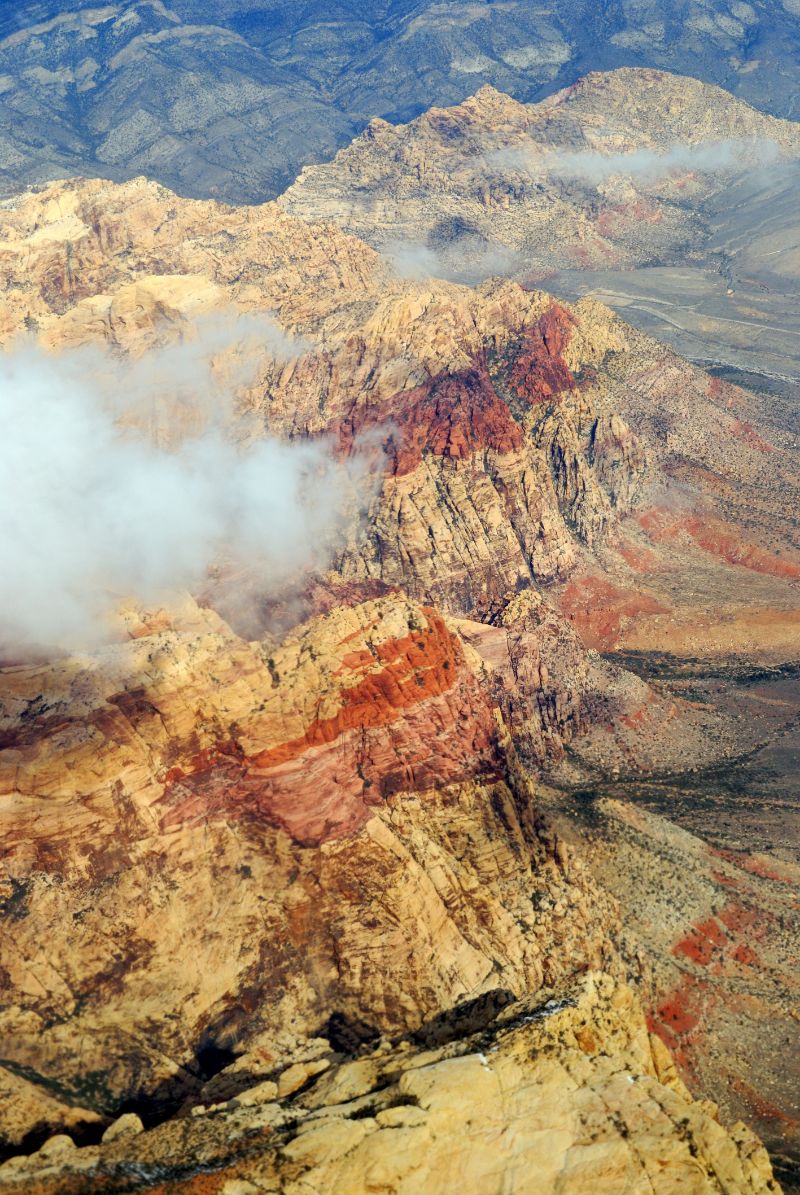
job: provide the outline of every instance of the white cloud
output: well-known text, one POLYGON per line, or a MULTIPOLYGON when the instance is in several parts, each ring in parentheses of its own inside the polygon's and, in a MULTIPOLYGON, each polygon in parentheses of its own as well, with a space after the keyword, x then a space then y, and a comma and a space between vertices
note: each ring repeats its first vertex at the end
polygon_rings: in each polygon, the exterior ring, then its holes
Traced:
MULTIPOLYGON (((29 341, 0 356, 0 474, 4 479, 0 510, 0 643, 77 646, 103 637, 105 615, 120 599, 165 600, 172 591, 202 585, 209 566, 220 558, 240 561, 257 571, 265 592, 275 592, 307 570, 326 566, 366 482, 366 466, 358 456, 343 463, 325 443, 262 438, 237 447, 227 431, 232 398, 231 377, 215 378, 210 355, 230 346, 230 328, 206 325, 204 337, 162 350, 137 362, 116 363, 93 348, 52 355, 29 341), (158 444, 152 437, 152 411, 158 411, 158 444)), ((273 325, 249 321, 239 331, 257 337, 262 361, 264 341, 280 354, 293 347, 273 325)))
POLYGON ((476 234, 457 235, 451 242, 435 250, 420 242, 396 240, 384 245, 382 253, 399 277, 421 279, 433 277, 469 285, 474 285, 491 276, 504 276, 517 272, 522 266, 520 255, 506 246, 496 242, 491 242, 476 234))
POLYGON ((576 180, 596 185, 613 176, 631 177, 644 182, 655 182, 673 173, 684 171, 710 172, 737 171, 769 165, 780 156, 780 149, 773 141, 750 139, 728 139, 690 144, 674 144, 665 150, 643 149, 625 153, 608 154, 592 150, 568 151, 548 149, 537 143, 499 150, 483 159, 488 168, 526 173, 534 177, 549 176, 576 180))

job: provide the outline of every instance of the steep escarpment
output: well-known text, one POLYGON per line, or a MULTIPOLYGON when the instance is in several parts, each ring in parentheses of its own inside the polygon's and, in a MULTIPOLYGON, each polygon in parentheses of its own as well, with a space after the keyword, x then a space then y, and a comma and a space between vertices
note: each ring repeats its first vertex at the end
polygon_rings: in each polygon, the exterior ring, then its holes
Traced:
MULTIPOLYGON (((284 436, 333 436, 344 453, 366 439, 385 443, 385 479, 361 534, 354 523, 342 573, 351 579, 377 578, 459 610, 484 609, 535 576, 552 579, 568 570, 579 543, 605 537, 613 523, 612 506, 624 507, 643 465, 643 449, 628 453, 629 482, 616 486, 601 456, 589 452, 599 424, 593 413, 590 372, 625 337, 610 325, 597 335, 548 296, 502 285, 478 293, 444 283, 418 284, 392 281, 380 259, 359 241, 288 218, 274 206, 242 211, 201 204, 176 205, 169 193, 144 183, 116 189, 89 182, 43 192, 10 208, 3 260, 8 289, 4 321, 8 337, 27 321, 52 348, 98 342, 136 354, 194 321, 231 308, 236 312, 273 311, 285 329, 309 340, 287 364, 266 351, 240 403, 259 423, 284 436), (579 415, 564 399, 581 398, 579 415)), ((234 331, 226 360, 232 369, 238 360, 234 331)))
MULTIPOLYGON (((368 1031, 401 1034, 464 999, 501 986, 519 994, 613 960, 614 906, 591 886, 538 817, 533 796, 497 714, 482 661, 436 611, 392 594, 342 606, 303 625, 278 645, 240 641, 214 614, 191 605, 167 619, 128 619, 133 638, 103 650, 88 666, 84 658, 3 672, 4 879, 13 934, 4 944, 4 1067, 65 1102, 107 1117, 131 1100, 167 1110, 197 1089, 213 1058, 260 1045, 288 1064, 306 1039, 325 1035, 331 1014, 368 1031)), ((49 1118, 34 1106, 26 1124, 8 1126, 13 1140, 49 1118)))
MULTIPOLYGON (((216 418, 244 446, 266 433, 321 442, 340 461, 371 454, 370 474, 344 514, 341 539, 326 546, 331 570, 281 594, 220 560, 196 601, 123 611, 116 638, 89 654, 18 661, 0 671, 5 912, 12 927, 4 958, 4 1082, 25 1099, 5 1131, 9 1146, 31 1148, 58 1126, 89 1139, 119 1113, 139 1113, 150 1127, 202 1104, 236 1098, 254 1076, 287 1098, 340 1055, 414 1034, 436 1047, 452 1010, 494 1007, 546 988, 559 1001, 587 969, 648 982, 647 945, 620 934, 616 902, 540 813, 531 777, 542 769, 657 768, 691 749, 702 762, 733 751, 739 727, 601 657, 596 650, 674 643, 692 632, 705 652, 720 628, 775 615, 791 636, 798 557, 781 515, 797 501, 798 480, 791 437, 765 424, 748 392, 716 383, 589 300, 572 306, 497 279, 475 287, 399 278, 371 247, 330 225, 311 225, 273 205, 245 210, 185 201, 141 179, 121 187, 99 182, 55 184, 3 207, 1 328, 7 352, 25 329, 30 353, 102 350, 82 360, 131 362, 179 344, 204 357, 232 401, 221 412, 188 405, 191 419, 216 418), (231 593, 246 592, 256 614, 239 622, 231 593)), ((158 375, 151 394, 159 419, 135 404, 124 418, 139 433, 179 439, 184 397, 158 375)), ((731 1172, 708 1160, 700 1189, 748 1190, 752 1179, 734 1139, 719 1130, 731 1172)), ((562 1066, 551 1095, 589 1102, 592 1074, 562 1066)), ((665 1139, 684 1158, 683 1105, 663 1123, 665 1139)), ((615 1128, 608 1191, 632 1162, 615 1128)), ((158 1141, 206 1132, 185 1114, 158 1141)), ((217 1166, 227 1165, 226 1146, 204 1138, 217 1166)), ((754 656, 772 646, 767 632, 747 643, 754 656)))
POLYGON ((308 220, 328 220, 374 244, 402 277, 434 276, 472 282, 499 273, 571 298, 593 293, 688 358, 714 364, 725 376, 749 378, 746 383, 786 393, 785 423, 791 422, 791 390, 798 377, 795 299, 798 271, 795 193, 799 144, 797 122, 776 121, 717 88, 664 72, 623 69, 591 74, 536 104, 524 104, 487 86, 454 107, 436 107, 404 125, 376 120, 331 162, 307 167, 279 201, 287 210, 308 220))
MULTIPOLYGON (((510 282, 489 281, 472 290, 444 282, 403 280, 367 245, 326 225, 307 224, 272 205, 244 210, 178 200, 162 188, 140 181, 117 187, 97 182, 58 184, 6 204, 0 266, 5 285, 1 323, 6 344, 26 326, 52 351, 92 344, 136 356, 217 321, 232 321, 225 345, 214 335, 216 367, 234 378, 246 357, 251 380, 239 388, 240 435, 253 438, 264 427, 286 437, 325 437, 346 455, 365 442, 384 450, 377 495, 364 497, 365 511, 354 511, 337 567, 350 580, 379 579, 460 614, 491 616, 521 587, 565 579, 572 569, 588 570, 599 550, 618 587, 642 576, 630 560, 651 561, 656 605, 674 605, 661 580, 676 567, 672 541, 650 535, 651 523, 627 518, 676 501, 694 521, 717 517, 735 542, 767 539, 792 562, 775 516, 776 504, 788 510, 798 497, 791 436, 765 425, 756 403, 742 388, 717 383, 587 299, 572 308, 510 282), (269 311, 297 338, 289 357, 237 333, 234 316, 269 311)), ((743 551, 716 553, 718 563, 745 571, 754 557, 743 551)), ((770 604, 786 602, 778 576, 770 604)), ((700 560, 709 558, 701 536, 694 538, 700 560)))
MULTIPOLYGON (((324 437, 346 456, 366 443, 383 451, 376 491, 353 516, 336 566, 349 581, 381 580, 459 613, 491 618, 520 587, 567 580, 570 570, 590 573, 597 563, 616 588, 652 588, 651 610, 677 606, 669 578, 690 559, 717 575, 719 594, 735 597, 727 569, 739 578, 757 558, 748 545, 781 552, 785 562, 764 602, 787 607, 795 558, 783 512, 793 510, 798 490, 791 435, 766 423, 756 399, 742 389, 712 379, 587 299, 571 307, 508 282, 490 281, 472 289, 445 282, 404 280, 362 242, 331 227, 294 219, 274 204, 245 210, 185 201, 142 181, 119 186, 95 182, 59 184, 6 203, 0 261, 4 291, 0 318, 5 344, 28 328, 49 351, 93 345, 136 357, 220 321, 231 333, 214 337, 214 367, 224 376, 250 375, 239 388, 234 434, 247 440, 267 429, 285 437, 324 437), (287 354, 236 330, 236 316, 270 311, 296 339, 287 354), (716 519, 715 535, 652 534, 675 505, 689 529, 716 519)), ((164 392, 162 422, 170 426, 170 393, 164 392)))

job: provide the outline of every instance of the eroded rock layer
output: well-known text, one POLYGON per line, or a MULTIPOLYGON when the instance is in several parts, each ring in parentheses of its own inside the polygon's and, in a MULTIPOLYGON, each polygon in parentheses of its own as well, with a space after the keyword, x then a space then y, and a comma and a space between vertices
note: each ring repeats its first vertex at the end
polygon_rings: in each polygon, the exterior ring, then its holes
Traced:
POLYGON ((738 1192, 765 1195, 776 1190, 766 1153, 743 1123, 723 1130, 712 1103, 692 1101, 659 1039, 649 1036, 642 1013, 631 990, 595 972, 559 993, 520 1001, 455 1042, 430 1048, 384 1042, 352 1060, 324 1054, 249 1087, 243 1084, 232 1098, 193 1107, 192 1114, 145 1133, 129 1118, 119 1120, 102 1146, 76 1149, 66 1137, 53 1138, 35 1155, 6 1164, 4 1189, 35 1195, 144 1191, 166 1195, 255 1195, 256 1191, 358 1195, 378 1188, 408 1195, 419 1191, 512 1192, 581 1192, 651 1191, 658 1195, 738 1192))
MULTIPOLYGON (((324 1031, 332 1012, 385 1032, 402 1033, 462 999, 501 985, 519 994, 609 959, 615 913, 539 821, 531 792, 491 703, 488 678, 480 658, 435 611, 393 594, 338 608, 298 628, 278 647, 241 641, 211 612, 192 606, 150 626, 129 616, 130 641, 108 647, 91 662, 73 657, 46 667, 19 667, 3 672, 3 790, 13 795, 4 821, 6 915, 4 1033, 7 1068, 66 1100, 108 1114, 129 1098, 146 1096, 165 1109, 196 1087, 213 1053, 263 1041, 276 1060, 290 1058, 299 1041, 324 1031)), ((35 1107, 29 1122, 10 1129, 16 1137, 38 1125, 35 1107)))
POLYGON ((212 354, 221 374, 234 377, 246 357, 251 380, 239 389, 242 437, 257 436, 263 426, 280 435, 326 437, 345 455, 366 445, 380 457, 374 482, 355 498, 337 567, 350 580, 379 579, 461 614, 493 615, 520 587, 560 580, 595 563, 586 553, 610 550, 601 565, 641 589, 643 573, 662 599, 678 562, 712 562, 722 592, 736 602, 738 586, 727 584, 725 568, 775 577, 766 602, 788 608, 798 565, 792 524, 778 521, 798 503, 798 482, 792 436, 764 422, 757 402, 745 390, 714 380, 623 323, 597 302, 586 300, 571 308, 509 282, 488 281, 474 290, 444 282, 402 280, 365 244, 334 229, 289 217, 276 204, 244 209, 180 200, 155 184, 137 181, 118 187, 96 181, 54 185, 4 205, 0 271, 4 289, 0 325, 6 345, 27 326, 52 351, 93 344, 136 356, 223 318, 232 321, 227 344, 212 354), (285 358, 264 334, 262 351, 235 329, 235 314, 272 312, 287 331, 302 337, 285 358))
MULTIPOLYGON (((497 279, 475 287, 400 278, 369 246, 331 225, 311 225, 273 205, 245 210, 183 200, 141 179, 120 187, 100 182, 57 183, 3 205, 0 327, 7 352, 24 329, 49 353, 99 346, 118 360, 135 359, 225 323, 231 335, 208 337, 212 369, 236 391, 225 425, 243 444, 265 433, 324 441, 340 461, 371 454, 368 478, 347 509, 341 538, 329 545, 332 570, 289 595, 260 594, 257 578, 222 561, 201 596, 163 610, 126 609, 113 640, 90 654, 47 659, 22 649, 0 672, 0 789, 4 801, 3 1086, 17 1099, 3 1132, 9 1148, 32 1148, 58 1126, 88 1140, 119 1113, 139 1113, 174 1155, 182 1133, 197 1164, 225 1167, 235 1123, 223 1117, 222 1142, 179 1110, 240 1089, 251 1066, 281 1101, 320 1072, 303 1066, 416 1032, 438 1049, 449 1009, 552 989, 564 997, 578 972, 601 969, 647 981, 647 943, 621 939, 616 901, 541 816, 530 780, 535 769, 619 762, 643 769, 734 752, 738 728, 601 658, 596 649, 676 649, 723 654, 736 634, 743 651, 762 656, 796 642, 799 555, 783 513, 797 507, 795 440, 763 420, 753 395, 711 379, 589 300, 573 306, 497 279), (260 339, 237 334, 240 315, 277 318, 260 339), (229 602, 231 575, 256 612, 241 622, 229 602)), ((682 1093, 666 1113, 645 1051, 622 1086, 614 1053, 597 1073, 559 1063, 555 1080, 512 1063, 518 1111, 565 1100, 563 1152, 551 1189, 568 1192, 606 1156, 608 1183, 661 1183, 661 1145, 635 1162, 617 1116, 656 1117, 666 1154, 697 1191, 770 1190, 768 1167, 743 1133, 726 1133, 682 1093), (646 1073, 655 1084, 643 1105, 629 1093, 646 1073), (594 1079, 618 1101, 599 1111, 594 1079), (675 1129, 696 1114, 698 1137, 675 1129)), ((302 1170, 282 1172, 294 1126, 258 1170, 230 1182, 304 1183, 302 1170)), ((159 422, 134 409, 127 422, 171 444, 181 424, 166 382, 159 422)), ((372 1131, 363 1116, 343 1147, 371 1166, 372 1131)), ((316 1153, 306 1167, 325 1190, 340 1179, 316 1153)), ((44 1148, 79 1191, 58 1141, 44 1148)), ((31 1172, 9 1162, 5 1182, 34 1182, 31 1172)), ((411 1190, 401 1159, 386 1184, 411 1190)), ((242 1131, 284 1132, 283 1115, 242 1131)), ((521 1145, 521 1169, 545 1163, 521 1145)), ((621 996, 634 1037, 640 1014, 621 996)), ((118 1157, 139 1165, 120 1133, 118 1157)), ((468 1143, 462 1166, 482 1165, 468 1143)), ((444 1094, 445 1119, 463 1117, 444 1094)), ((157 1166, 143 1182, 173 1178, 157 1166)))

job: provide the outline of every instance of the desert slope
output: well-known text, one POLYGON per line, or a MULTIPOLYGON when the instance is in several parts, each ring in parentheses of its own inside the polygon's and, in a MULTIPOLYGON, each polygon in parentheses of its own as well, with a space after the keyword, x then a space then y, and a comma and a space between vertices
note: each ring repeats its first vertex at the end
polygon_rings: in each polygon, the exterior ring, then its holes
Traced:
POLYGON ((584 72, 624 67, 655 68, 721 85, 766 111, 790 117, 797 115, 797 10, 793 0, 751 4, 743 0, 682 0, 662 10, 643 0, 602 7, 571 0, 554 10, 532 9, 520 0, 464 4, 438 0, 393 0, 365 7, 346 0, 331 9, 267 0, 255 8, 226 0, 210 11, 200 0, 118 0, 101 4, 85 0, 23 0, 0 13, 0 83, 5 119, 0 136, 0 184, 9 189, 72 174, 126 179, 143 172, 183 194, 253 203, 276 196, 306 163, 329 158, 374 116, 406 121, 433 104, 457 104, 486 82, 528 103, 574 83, 584 72))
MULTIPOLYGON (((379 247, 400 272, 476 281, 490 274, 505 274, 571 298, 592 293, 687 357, 728 371, 722 376, 764 377, 771 392, 784 393, 799 376, 796 315, 797 263, 796 191, 798 124, 765 115, 717 87, 656 70, 625 69, 591 74, 537 103, 522 103, 487 86, 455 107, 436 107, 403 126, 378 119, 329 163, 308 166, 279 201, 307 219, 333 221, 379 247)), ((793 420, 791 405, 782 414, 784 422, 793 420)))
POLYGON ((419 257, 401 247, 404 241, 428 251, 418 261, 447 276, 478 277, 497 272, 539 275, 558 268, 628 268, 696 255, 708 234, 702 204, 749 164, 754 169, 778 156, 794 159, 800 152, 798 124, 765 115, 717 87, 657 71, 622 69, 592 74, 536 104, 523 104, 487 85, 455 108, 432 108, 404 126, 377 120, 329 163, 307 166, 278 202, 289 212, 311 220, 329 220, 398 256, 401 266, 413 271, 419 257))

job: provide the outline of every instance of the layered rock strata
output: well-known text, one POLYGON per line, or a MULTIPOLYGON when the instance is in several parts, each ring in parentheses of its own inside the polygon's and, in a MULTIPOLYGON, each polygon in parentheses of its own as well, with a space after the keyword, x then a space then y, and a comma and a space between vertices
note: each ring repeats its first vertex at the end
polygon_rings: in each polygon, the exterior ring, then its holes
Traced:
POLYGON ((221 376, 234 377, 246 360, 251 380, 240 388, 241 437, 253 437, 263 427, 282 435, 325 437, 344 455, 377 442, 383 451, 374 488, 365 487, 339 551, 338 568, 347 579, 381 579, 458 613, 492 617, 523 586, 560 580, 608 547, 618 554, 603 558, 602 568, 622 577, 673 571, 687 536, 701 557, 777 578, 770 603, 784 603, 798 564, 775 517, 797 504, 798 487, 791 435, 765 426, 746 391, 708 378, 589 299, 570 308, 510 282, 488 282, 473 290, 443 282, 399 280, 370 248, 327 225, 309 225, 270 205, 242 210, 180 200, 155 185, 139 181, 117 187, 97 182, 58 184, 6 204, 0 260, 4 294, 0 324, 7 345, 27 326, 53 351, 95 343, 135 357, 178 336, 202 335, 205 320, 230 320, 228 343, 209 351, 221 376), (271 311, 287 331, 302 337, 287 354, 237 331, 235 315, 271 311), (783 553, 780 567, 757 555, 755 545, 783 553), (681 508, 669 522, 677 494, 681 508))
MULTIPOLYGON (((279 646, 238 640, 215 614, 188 604, 180 614, 128 618, 129 639, 88 658, 12 668, 2 673, 5 935, 3 1028, 5 1068, 65 1102, 107 1116, 131 1099, 146 1100, 153 1116, 190 1094, 217 1058, 260 1042, 278 1065, 310 1037, 325 1035, 332 1013, 371 1032, 403 1033, 465 998, 502 986, 519 995, 613 959, 614 906, 592 886, 539 820, 529 784, 517 763, 480 658, 436 611, 392 594, 339 606, 294 630, 279 646)), ((16 1115, 6 1132, 18 1141, 48 1118, 34 1106, 29 1116, 16 1115)))
MULTIPOLYGON (((354 504, 342 542, 330 545, 334 573, 238 635, 217 611, 224 608, 212 581, 201 607, 188 600, 182 610, 129 611, 122 633, 99 652, 43 662, 21 661, 0 671, 3 761, 0 765, 8 834, 4 863, 5 1088, 22 1092, 6 1142, 31 1148, 58 1125, 81 1136, 128 1110, 155 1124, 256 1052, 264 1083, 328 1050, 425 1031, 447 1010, 496 993, 520 997, 546 986, 565 992, 576 971, 621 971, 616 904, 540 817, 527 770, 563 757, 565 746, 587 732, 629 758, 663 758, 690 734, 699 745, 711 722, 703 713, 584 652, 697 632, 697 608, 778 611, 784 629, 796 604, 797 550, 779 516, 797 503, 792 437, 763 424, 747 391, 713 381, 590 301, 571 307, 507 281, 475 288, 398 278, 373 249, 330 225, 311 225, 273 206, 237 209, 187 202, 147 182, 54 184, 3 206, 0 324, 6 349, 23 330, 36 337, 41 351, 100 345, 122 361, 203 333, 204 320, 231 328, 223 343, 210 337, 211 370, 239 383, 230 431, 245 442, 268 431, 324 440, 341 459, 379 444, 377 479, 354 504), (272 312, 293 343, 269 329, 254 346, 239 317, 272 312)), ((710 1128, 734 1167, 712 1181, 729 1192, 755 1182, 730 1138, 710 1128)), ((645 948, 629 950, 625 965, 646 978, 645 948)), ((167 438, 175 432, 174 397, 164 385, 167 438)), ((701 628, 701 651, 721 621, 701 628)))

